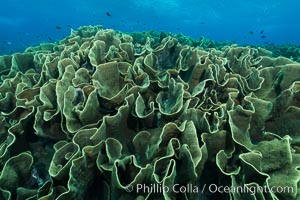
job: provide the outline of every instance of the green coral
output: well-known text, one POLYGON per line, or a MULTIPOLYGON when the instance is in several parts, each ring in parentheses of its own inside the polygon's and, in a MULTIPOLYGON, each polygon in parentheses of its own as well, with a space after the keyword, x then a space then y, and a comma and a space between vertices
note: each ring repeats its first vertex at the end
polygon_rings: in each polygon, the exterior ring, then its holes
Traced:
POLYGON ((105 30, 100 26, 80 28, 64 39, 56 43, 30 47, 23 53, 0 57, 0 199, 37 199, 41 200, 54 199, 61 200, 78 199, 158 199, 235 199, 299 199, 300 135, 300 64, 296 62, 297 52, 296 48, 291 47, 293 59, 275 56, 287 48, 281 47, 276 53, 273 47, 268 49, 248 47, 219 43, 202 38, 195 40, 180 34, 150 32, 126 34, 112 30, 105 30), (213 193, 203 187, 213 185, 232 188, 245 187, 255 188, 264 187, 268 192, 255 191, 213 193), (154 191, 136 191, 139 184, 164 186, 172 190, 154 191), (172 189, 174 185, 181 186, 191 185, 200 189, 196 192, 177 192, 172 189), (289 192, 272 191, 274 187, 288 187, 293 190, 289 192))

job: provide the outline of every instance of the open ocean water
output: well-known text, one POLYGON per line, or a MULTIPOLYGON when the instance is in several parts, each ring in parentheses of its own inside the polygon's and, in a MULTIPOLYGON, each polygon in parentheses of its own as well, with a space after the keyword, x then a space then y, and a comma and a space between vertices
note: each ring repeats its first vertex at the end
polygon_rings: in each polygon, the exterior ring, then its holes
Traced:
POLYGON ((135 0, 105 0, 71 1, 47 0, 43 1, 31 0, 27 1, 15 0, 10 0, 1 2, 0 25, 1 29, 0 36, 1 40, 0 49, 0 54, 9 54, 23 51, 26 47, 36 45, 43 42, 52 42, 63 38, 70 34, 70 28, 76 29, 80 26, 89 25, 101 25, 105 28, 111 28, 117 30, 129 32, 134 31, 148 31, 152 30, 179 33, 198 39, 200 36, 217 41, 229 41, 239 44, 257 44, 261 45, 272 44, 291 44, 300 45, 299 35, 300 31, 300 16, 298 15, 300 3, 296 0, 269 0, 261 1, 257 0, 249 1, 245 1, 233 0, 229 2, 224 0, 145 0, 141 1, 135 0))
POLYGON ((300 0, 142 0, 71 0, 3 0, 0 4, 0 200, 206 200, 300 200, 300 0))

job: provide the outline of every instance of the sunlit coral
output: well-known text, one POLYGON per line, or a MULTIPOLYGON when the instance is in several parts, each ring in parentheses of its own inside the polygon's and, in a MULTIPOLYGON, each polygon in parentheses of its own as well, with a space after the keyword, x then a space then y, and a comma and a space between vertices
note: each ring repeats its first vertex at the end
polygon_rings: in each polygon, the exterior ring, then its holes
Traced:
POLYGON ((95 27, 82 27, 58 43, 29 47, 26 52, 0 57, 1 80, 0 91, 0 199, 56 199, 60 200, 81 199, 219 199, 299 199, 300 157, 299 139, 300 121, 300 64, 294 60, 281 57, 272 57, 272 52, 262 48, 240 47, 236 45, 223 45, 201 38, 198 42, 183 36, 152 32, 127 34, 95 27), (149 192, 128 191, 128 188, 136 188, 138 184, 160 184, 170 188, 177 184, 185 186, 191 184, 199 188, 209 184, 233 187, 246 185, 272 187, 290 186, 293 192, 243 193, 233 193, 214 194, 207 191, 177 193, 173 191, 149 192))

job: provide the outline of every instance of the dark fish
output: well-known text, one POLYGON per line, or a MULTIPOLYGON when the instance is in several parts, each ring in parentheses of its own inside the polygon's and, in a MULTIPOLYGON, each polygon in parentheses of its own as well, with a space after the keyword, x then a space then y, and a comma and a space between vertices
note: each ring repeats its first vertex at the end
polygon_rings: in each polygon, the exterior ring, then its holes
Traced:
POLYGON ((56 26, 56 29, 59 30, 62 28, 60 26, 56 26))
POLYGON ((201 22, 201 24, 204 24, 204 22, 201 22))
POLYGON ((66 25, 70 28, 72 28, 72 26, 70 25, 66 25))
POLYGON ((255 33, 253 31, 249 31, 249 34, 252 35, 255 33))
POLYGON ((110 16, 112 15, 108 12, 106 12, 107 17, 108 16, 110 16))
POLYGON ((264 32, 264 30, 262 30, 261 29, 260 34, 263 34, 264 32))
POLYGON ((266 36, 264 35, 262 35, 261 38, 266 38, 266 36))
POLYGON ((51 40, 53 39, 50 37, 48 37, 49 42, 51 40))

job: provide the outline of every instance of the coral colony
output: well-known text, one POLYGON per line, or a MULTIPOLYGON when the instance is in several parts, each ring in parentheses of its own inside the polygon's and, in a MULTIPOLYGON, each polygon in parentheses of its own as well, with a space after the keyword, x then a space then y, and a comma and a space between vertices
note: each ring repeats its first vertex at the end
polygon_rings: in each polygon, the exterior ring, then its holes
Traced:
POLYGON ((288 56, 279 56, 281 50, 271 46, 267 49, 217 43, 203 38, 196 41, 182 35, 152 32, 126 34, 112 30, 105 30, 98 26, 86 26, 72 32, 70 36, 56 43, 47 43, 27 48, 25 52, 0 57, 1 80, 0 91, 0 199, 53 199, 62 200, 79 199, 100 200, 111 199, 115 200, 220 199, 248 200, 261 199, 299 199, 300 157, 299 139, 300 121, 300 76, 299 51, 291 48, 288 56))

